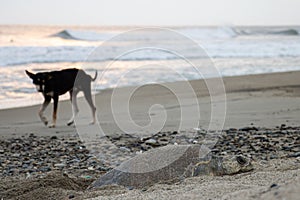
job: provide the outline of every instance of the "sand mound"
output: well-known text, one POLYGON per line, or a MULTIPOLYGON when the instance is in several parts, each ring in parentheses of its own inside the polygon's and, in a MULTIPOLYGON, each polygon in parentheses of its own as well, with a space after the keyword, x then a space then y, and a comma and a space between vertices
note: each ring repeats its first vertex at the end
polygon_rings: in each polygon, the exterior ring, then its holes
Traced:
POLYGON ((43 178, 35 179, 30 179, 32 178, 21 180, 12 180, 2 179, 0 182, 0 198, 7 199, 61 199, 79 195, 85 190, 92 180, 80 179, 73 179, 64 174, 58 173, 51 173, 43 178))

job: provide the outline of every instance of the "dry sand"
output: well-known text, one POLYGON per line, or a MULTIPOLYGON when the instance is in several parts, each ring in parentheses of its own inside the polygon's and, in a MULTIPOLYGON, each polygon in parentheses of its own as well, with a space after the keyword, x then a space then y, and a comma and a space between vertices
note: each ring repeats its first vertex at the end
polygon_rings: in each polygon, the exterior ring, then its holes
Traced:
MULTIPOLYGON (((146 191, 136 190, 114 189, 110 188, 96 192, 100 199, 222 199, 296 199, 300 196, 299 159, 293 158, 286 160, 278 159, 261 163, 257 162, 255 171, 249 173, 232 176, 216 177, 199 177, 187 179, 182 183, 171 185, 155 185, 146 191)), ((227 100, 227 110, 224 128, 237 128, 249 126, 255 126, 271 128, 283 124, 294 126, 299 126, 300 117, 300 71, 292 72, 224 78, 227 100)), ((52 129, 43 126, 38 117, 37 112, 40 106, 0 110, 0 139, 18 137, 32 133, 38 135, 61 136, 65 137, 77 135, 78 130, 84 132, 99 130, 86 125, 90 119, 90 111, 81 98, 79 104, 81 114, 79 116, 82 120, 77 121, 77 127, 67 127, 65 124, 71 115, 71 107, 70 102, 60 102, 59 107, 57 127, 52 129)), ((174 95, 168 90, 157 85, 150 85, 137 90, 130 103, 131 115, 137 124, 144 125, 149 123, 148 111, 153 103, 158 103, 164 106, 168 115, 168 119, 163 130, 177 130, 180 122, 180 106, 174 95)), ((106 135, 117 134, 123 133, 115 123, 109 109, 111 94, 112 90, 106 90, 95 96, 99 122, 106 135)), ((190 82, 195 90, 200 104, 202 118, 199 126, 206 129, 209 123, 210 115, 210 100, 204 81, 198 80, 190 82)), ((185 101, 185 106, 191 114, 186 121, 194 121, 193 113, 197 106, 190 101, 192 96, 183 94, 185 101)), ((146 135, 154 133, 141 131, 131 130, 136 134, 146 135)), ((169 83, 173 87, 182 87, 183 82, 169 83)), ((117 115, 122 119, 126 120, 126 114, 116 111, 117 115)), ((51 108, 47 109, 46 115, 50 118, 51 108)), ((116 103, 121 105, 124 99, 120 98, 116 103)), ((95 196, 88 193, 84 193, 84 197, 95 196)), ((155 116, 155 110, 150 114, 155 116)), ((195 128, 192 123, 189 128, 195 128)), ((122 91, 129 89, 123 88, 122 91)))

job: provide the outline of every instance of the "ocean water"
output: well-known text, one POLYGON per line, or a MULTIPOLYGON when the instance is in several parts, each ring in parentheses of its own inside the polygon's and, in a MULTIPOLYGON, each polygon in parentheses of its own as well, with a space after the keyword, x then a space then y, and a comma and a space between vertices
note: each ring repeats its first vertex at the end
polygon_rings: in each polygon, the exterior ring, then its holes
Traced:
POLYGON ((147 30, 129 31, 136 28, 126 27, 68 27, 46 26, 0 26, 0 109, 38 104, 42 102, 42 96, 36 92, 30 80, 24 73, 25 69, 35 72, 75 67, 81 68, 93 76, 96 70, 101 75, 93 86, 93 92, 101 92, 102 89, 132 85, 140 85, 148 83, 171 82, 181 80, 190 80, 204 78, 185 60, 189 60, 204 64, 208 58, 211 64, 206 67, 214 67, 223 76, 231 76, 300 70, 300 27, 173 27, 168 30, 147 30), (178 54, 160 49, 148 48, 154 45, 162 45, 168 50, 180 51, 184 55, 184 59, 178 54), (191 45, 191 41, 199 46, 191 45))

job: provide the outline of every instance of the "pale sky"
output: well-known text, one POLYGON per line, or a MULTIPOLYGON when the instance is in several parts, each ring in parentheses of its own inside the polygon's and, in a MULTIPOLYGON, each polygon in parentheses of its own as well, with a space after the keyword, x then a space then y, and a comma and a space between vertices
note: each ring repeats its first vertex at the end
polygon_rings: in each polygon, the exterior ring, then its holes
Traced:
POLYGON ((0 9, 0 24, 23 24, 68 25, 171 25, 300 25, 300 0, 0 0, 1 4, 0 9))

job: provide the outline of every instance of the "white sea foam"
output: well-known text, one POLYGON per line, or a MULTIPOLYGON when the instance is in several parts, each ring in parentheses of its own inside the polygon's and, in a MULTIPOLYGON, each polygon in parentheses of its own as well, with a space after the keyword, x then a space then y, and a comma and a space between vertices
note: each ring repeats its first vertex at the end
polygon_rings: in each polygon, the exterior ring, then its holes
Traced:
MULTIPOLYGON (((213 58, 237 58, 250 57, 254 58, 285 57, 296 57, 300 56, 300 38, 292 40, 288 39, 279 41, 274 39, 239 39, 215 41, 197 41, 207 51, 209 56, 213 58)), ((96 46, 54 46, 38 47, 32 46, 10 47, 0 47, 0 66, 4 66, 19 65, 33 63, 45 63, 68 62, 81 62, 85 60, 96 46)), ((135 61, 136 60, 160 60, 177 59, 177 55, 172 55, 162 54, 156 50, 147 49, 140 51, 132 56, 123 57, 122 59, 135 61)), ((117 48, 121 53, 123 48, 125 50, 135 48, 134 43, 128 43, 118 47, 114 46, 106 46, 101 48, 103 52, 102 56, 100 56, 88 61, 100 61, 111 60, 115 58, 109 56, 110 52, 114 52, 117 48)), ((182 49, 184 49, 188 58, 201 58, 202 55, 197 55, 194 49, 188 47, 182 44, 182 49)), ((171 49, 172 45, 178 45, 176 44, 170 44, 171 49)))
MULTIPOLYGON (((25 44, 19 45, 15 42, 10 45, 0 46, 0 108, 14 107, 34 104, 42 101, 42 97, 35 90, 29 78, 25 75, 24 70, 28 69, 35 72, 55 70, 70 67, 80 67, 86 70, 89 74, 93 75, 95 70, 104 77, 101 81, 94 84, 95 91, 107 88, 131 85, 141 85, 146 83, 169 82, 183 80, 178 74, 169 72, 170 67, 180 72, 184 78, 189 80, 202 78, 189 65, 182 63, 177 55, 168 53, 155 49, 148 48, 139 50, 119 58, 118 65, 104 72, 107 62, 114 60, 115 52, 125 52, 136 49, 136 43, 142 41, 165 43, 172 49, 180 48, 185 54, 187 59, 203 59, 203 55, 200 55, 184 41, 175 41, 158 32, 154 33, 130 34, 126 37, 120 37, 118 41, 102 44, 98 57, 89 57, 90 53, 103 41, 115 36, 117 31, 86 31, 64 30, 47 36, 31 45, 25 44), (133 66, 143 66, 138 70, 133 70, 133 66), (120 80, 121 75, 129 71, 126 75, 120 80), (57 42, 64 45, 55 45, 57 42)), ((285 71, 300 70, 300 43, 299 28, 295 27, 291 28, 237 28, 233 27, 205 28, 189 27, 174 29, 178 32, 193 40, 203 47, 223 76, 231 76, 285 71)), ((23 39, 14 36, 16 41, 23 39)), ((0 40, 4 38, 0 33, 0 40)))

